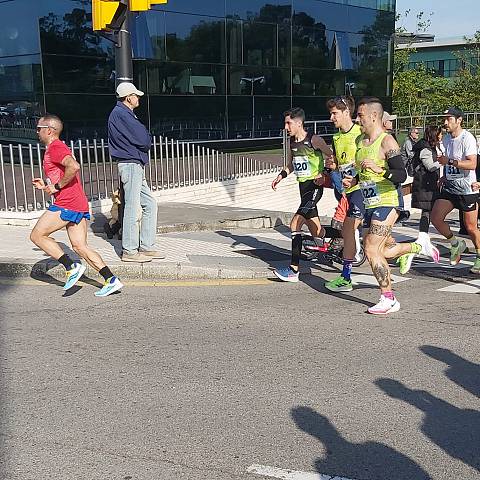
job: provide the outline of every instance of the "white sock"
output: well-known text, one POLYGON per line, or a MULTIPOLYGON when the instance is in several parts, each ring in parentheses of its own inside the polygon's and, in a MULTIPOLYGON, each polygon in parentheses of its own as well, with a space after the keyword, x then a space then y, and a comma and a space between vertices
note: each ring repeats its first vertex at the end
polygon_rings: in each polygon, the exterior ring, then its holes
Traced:
POLYGON ((355 237, 356 251, 356 255, 358 255, 359 254, 361 249, 360 240, 360 234, 359 229, 356 229, 355 232, 355 237))
POLYGON ((429 237, 428 233, 424 232, 419 232, 417 239, 419 240, 430 241, 430 237, 429 237))

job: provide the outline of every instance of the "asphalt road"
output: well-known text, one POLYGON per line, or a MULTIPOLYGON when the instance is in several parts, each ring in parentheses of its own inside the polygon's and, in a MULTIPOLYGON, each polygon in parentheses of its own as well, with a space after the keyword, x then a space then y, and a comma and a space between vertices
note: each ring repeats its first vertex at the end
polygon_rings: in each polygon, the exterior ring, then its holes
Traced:
MULTIPOLYGON (((254 464, 359 480, 480 479, 480 336, 479 295, 438 290, 452 284, 447 280, 413 272, 411 279, 396 286, 403 310, 387 318, 365 315, 365 308, 378 300, 378 291, 364 283, 352 293, 335 296, 324 293, 319 275, 303 277, 304 282, 293 285, 264 280, 234 284, 182 283, 169 286, 127 286, 123 292, 107 299, 96 299, 93 285, 84 285, 65 298, 59 286, 26 282, 17 286, 0 280, 1 352, 1 421, 2 479, 87 479, 154 480, 163 479, 227 480, 267 478, 246 471, 254 464)), ((330 478, 303 474, 294 478, 330 478)))

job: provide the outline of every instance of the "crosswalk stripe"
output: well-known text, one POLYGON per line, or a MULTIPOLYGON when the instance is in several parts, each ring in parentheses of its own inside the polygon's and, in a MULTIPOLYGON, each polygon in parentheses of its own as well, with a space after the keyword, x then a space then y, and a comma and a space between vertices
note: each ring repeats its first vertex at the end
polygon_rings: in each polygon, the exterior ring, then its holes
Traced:
MULTIPOLYGON (((359 274, 353 274, 352 277, 352 281, 354 285, 363 284, 378 286, 378 282, 373 275, 359 274)), ((399 283, 411 280, 411 278, 407 277, 398 276, 393 274, 391 274, 392 283, 399 283)))
POLYGON ((480 288, 479 288, 475 286, 461 283, 449 286, 438 289, 437 291, 455 293, 460 293, 475 294, 480 293, 480 288))
POLYGON ((290 470, 274 467, 255 464, 247 468, 247 473, 259 475, 266 477, 275 478, 285 480, 354 480, 352 479, 348 479, 344 477, 325 475, 319 473, 290 470))

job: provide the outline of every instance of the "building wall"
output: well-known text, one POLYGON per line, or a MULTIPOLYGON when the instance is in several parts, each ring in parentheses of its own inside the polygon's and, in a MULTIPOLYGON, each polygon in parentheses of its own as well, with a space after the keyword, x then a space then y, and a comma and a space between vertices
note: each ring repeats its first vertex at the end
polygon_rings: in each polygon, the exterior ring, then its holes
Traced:
MULTIPOLYGON (((371 94, 384 98, 388 107, 391 99, 387 98, 387 68, 389 41, 394 29, 394 0, 201 0, 170 0, 166 5, 157 5, 151 11, 134 16, 132 23, 135 83, 147 93, 137 114, 156 133, 178 138, 232 138, 275 135, 281 127, 281 113, 292 105, 304 106, 310 119, 326 116, 325 102, 328 97, 345 93, 350 85, 355 96, 371 94)), ((70 138, 104 136, 106 119, 114 101, 114 63, 112 43, 91 31, 91 0, 0 0, 0 14, 6 26, 0 34, 0 105, 12 110, 11 120, 20 125, 45 110, 59 114, 66 122, 66 136, 70 138), (20 112, 12 111, 19 105, 24 109, 20 112)))
MULTIPOLYGON (((290 176, 281 182, 276 191, 272 191, 271 184, 275 174, 251 176, 223 182, 216 182, 160 191, 155 194, 160 202, 176 202, 209 205, 226 206, 293 213, 298 209, 300 199, 299 194, 298 183, 294 177, 290 176)), ((337 202, 331 189, 325 189, 324 194, 319 203, 319 209, 320 215, 332 216, 337 202)))
POLYGON ((476 68, 480 63, 477 52, 472 49, 470 52, 466 44, 461 45, 420 47, 411 54, 409 68, 416 68, 420 65, 424 65, 428 69, 435 72, 437 75, 449 78, 454 77, 461 69, 466 67, 465 59, 472 67, 476 68))

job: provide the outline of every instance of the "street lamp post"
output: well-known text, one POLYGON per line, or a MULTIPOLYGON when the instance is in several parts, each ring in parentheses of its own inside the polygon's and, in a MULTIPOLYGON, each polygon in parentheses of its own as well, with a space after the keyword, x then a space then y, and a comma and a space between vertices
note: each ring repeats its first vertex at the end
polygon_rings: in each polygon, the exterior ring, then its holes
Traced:
POLYGON ((251 135, 252 139, 254 138, 255 134, 255 107, 254 86, 257 81, 260 85, 261 84, 265 83, 265 76, 261 76, 257 77, 242 77, 240 81, 240 84, 244 85, 250 82, 251 86, 252 108, 252 130, 251 135))

